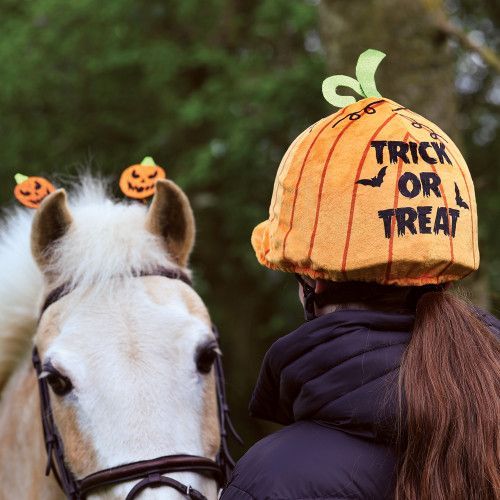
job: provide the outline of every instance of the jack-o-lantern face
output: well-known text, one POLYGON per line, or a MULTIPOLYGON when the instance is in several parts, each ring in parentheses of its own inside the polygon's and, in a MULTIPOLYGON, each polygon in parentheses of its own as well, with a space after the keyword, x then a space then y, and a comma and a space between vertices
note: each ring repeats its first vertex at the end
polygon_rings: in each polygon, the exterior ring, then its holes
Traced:
POLYGON ((19 202, 25 206, 31 208, 38 208, 44 198, 55 190, 55 187, 45 178, 35 176, 29 177, 17 173, 15 177, 17 184, 14 189, 14 195, 19 202))
POLYGON ((141 163, 133 165, 127 168, 122 172, 119 183, 120 188, 124 194, 128 197, 136 199, 144 199, 154 195, 155 186, 156 180, 167 178, 163 168, 155 164, 151 157, 146 157, 141 163))

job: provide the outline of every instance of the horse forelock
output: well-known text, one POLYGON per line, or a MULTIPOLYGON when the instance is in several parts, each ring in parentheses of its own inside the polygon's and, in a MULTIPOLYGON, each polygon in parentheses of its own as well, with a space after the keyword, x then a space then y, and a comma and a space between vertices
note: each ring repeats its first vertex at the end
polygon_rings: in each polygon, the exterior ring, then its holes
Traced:
MULTIPOLYGON (((112 279, 118 277, 130 277, 139 272, 150 272, 159 267, 176 269, 178 267, 169 256, 161 239, 146 229, 147 206, 138 202, 114 201, 107 196, 105 182, 85 176, 69 195, 69 206, 73 221, 67 233, 54 244, 50 250, 51 256, 47 271, 54 279, 50 286, 67 284, 73 287, 77 286, 87 289, 108 286, 112 279)), ((190 270, 183 269, 188 275, 190 270)))

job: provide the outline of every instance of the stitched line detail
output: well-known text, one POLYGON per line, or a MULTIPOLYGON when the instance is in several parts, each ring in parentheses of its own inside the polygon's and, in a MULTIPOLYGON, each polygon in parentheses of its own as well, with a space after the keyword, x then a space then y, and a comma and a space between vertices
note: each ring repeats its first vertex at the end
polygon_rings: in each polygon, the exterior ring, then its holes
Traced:
POLYGON ((333 496, 307 497, 266 497, 266 500, 359 500, 359 496, 352 494, 344 494, 343 492, 341 497, 337 493, 333 496))
POLYGON ((318 413, 325 407, 328 405, 336 402, 346 395, 372 383, 378 379, 382 378, 386 376, 390 373, 399 369, 399 365, 398 367, 387 370, 381 374, 376 376, 357 387, 351 390, 349 390, 334 399, 330 400, 324 404, 319 407, 319 408, 314 410, 314 413, 318 413))
POLYGON ((223 499, 224 496, 226 492, 228 492, 230 488, 231 488, 247 495, 250 499, 255 500, 257 500, 257 498, 252 495, 245 490, 242 489, 238 487, 233 484, 229 484, 227 488, 225 489, 221 498, 223 499))
POLYGON ((375 346, 368 350, 364 350, 348 357, 335 364, 332 366, 330 366, 325 370, 304 382, 301 386, 304 386, 310 382, 315 380, 320 377, 326 374, 332 370, 353 359, 368 353, 373 352, 377 350, 400 345, 406 345, 408 342, 397 342, 393 343, 385 344, 379 346, 375 346))
MULTIPOLYGON (((290 359, 290 361, 285 364, 281 364, 278 368, 280 373, 286 368, 290 366, 298 360, 304 356, 310 353, 320 346, 323 346, 343 337, 348 334, 358 333, 361 330, 358 328, 352 330, 349 330, 337 336, 328 339, 323 341, 319 341, 316 343, 308 347, 304 350, 300 351, 297 355, 290 359)), ((368 328, 368 327, 364 327, 363 330, 373 331, 368 328)))
MULTIPOLYGON (((372 322, 366 322, 365 326, 353 325, 353 328, 348 330, 341 334, 323 341, 317 340, 317 342, 309 346, 292 357, 284 363, 283 362, 279 363, 276 371, 272 359, 270 361, 270 367, 273 372, 273 376, 277 370, 277 372, 282 372, 287 367, 292 365, 296 361, 319 347, 334 341, 348 334, 356 334, 361 331, 365 332, 366 331, 378 333, 384 333, 388 332, 400 334, 408 334, 408 330, 403 329, 399 330, 384 329, 374 330, 372 322)), ((325 326, 324 329, 332 330, 332 326, 325 326)), ((283 350, 283 346, 278 340, 279 347, 283 350)), ((283 344, 287 344, 284 341, 283 344)))

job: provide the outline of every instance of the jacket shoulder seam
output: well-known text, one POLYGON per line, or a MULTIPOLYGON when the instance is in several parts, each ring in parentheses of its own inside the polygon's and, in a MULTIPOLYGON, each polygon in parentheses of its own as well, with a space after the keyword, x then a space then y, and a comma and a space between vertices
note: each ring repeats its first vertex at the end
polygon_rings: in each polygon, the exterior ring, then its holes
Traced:
POLYGON ((255 500, 257 500, 257 498, 252 495, 247 491, 235 485, 230 483, 224 490, 223 495, 229 488, 233 488, 247 495, 250 499, 255 500))

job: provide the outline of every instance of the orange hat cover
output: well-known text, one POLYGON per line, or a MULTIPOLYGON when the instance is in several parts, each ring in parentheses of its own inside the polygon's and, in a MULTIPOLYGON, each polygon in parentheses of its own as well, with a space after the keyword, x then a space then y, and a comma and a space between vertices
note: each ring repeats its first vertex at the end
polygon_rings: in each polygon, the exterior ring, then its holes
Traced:
POLYGON ((323 94, 330 103, 343 107, 338 112, 320 120, 301 133, 291 145, 282 160, 276 176, 268 219, 257 226, 252 233, 252 244, 260 263, 272 269, 297 273, 333 281, 361 281, 404 286, 437 284, 461 279, 479 267, 476 202, 473 183, 466 163, 456 145, 438 126, 414 112, 379 94, 374 83, 374 71, 386 54, 370 49, 360 56, 356 70, 358 80, 342 75, 332 76, 323 82, 323 94), (336 90, 339 85, 352 87, 365 98, 356 102, 354 97, 337 95, 336 90))

